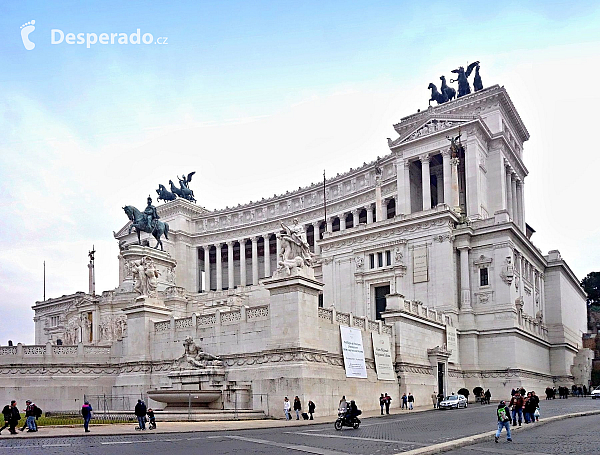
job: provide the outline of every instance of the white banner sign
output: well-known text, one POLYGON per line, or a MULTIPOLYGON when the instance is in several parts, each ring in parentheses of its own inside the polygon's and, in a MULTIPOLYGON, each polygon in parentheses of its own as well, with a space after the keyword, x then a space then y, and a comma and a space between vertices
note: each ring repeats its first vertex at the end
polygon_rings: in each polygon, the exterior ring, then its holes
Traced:
POLYGON ((341 339, 346 377, 361 378, 367 378, 365 359, 362 338, 362 334, 360 329, 344 326, 340 326, 341 339))
POLYGON ((381 335, 375 332, 372 332, 372 339, 375 363, 378 380, 396 381, 396 377, 392 360, 392 354, 389 337, 386 335, 381 335))
POLYGON ((446 344, 448 350, 453 351, 448 359, 448 362, 457 364, 459 361, 459 356, 458 345, 457 332, 456 328, 448 325, 446 325, 446 344))

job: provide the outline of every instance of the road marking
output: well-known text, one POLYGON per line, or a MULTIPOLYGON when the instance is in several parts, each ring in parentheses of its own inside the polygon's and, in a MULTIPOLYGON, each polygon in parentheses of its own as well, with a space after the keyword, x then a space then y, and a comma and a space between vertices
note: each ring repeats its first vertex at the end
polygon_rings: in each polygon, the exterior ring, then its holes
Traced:
POLYGON ((336 450, 332 450, 324 449, 313 447, 297 445, 292 445, 265 440, 261 439, 249 438, 238 436, 227 436, 227 438, 260 444, 269 445, 302 452, 320 455, 352 455, 336 450))
POLYGON ((488 453, 492 453, 512 455, 549 455, 551 454, 536 452, 525 452, 513 450, 503 449, 482 448, 470 447, 464 447, 464 449, 475 451, 479 451, 488 453))
POLYGON ((426 446, 430 444, 419 443, 406 441, 383 439, 375 438, 359 437, 353 436, 331 435, 319 434, 299 432, 292 432, 288 431, 287 434, 295 434, 300 435, 315 436, 329 438, 336 438, 357 440, 366 441, 373 441, 390 443, 399 444, 413 445, 420 446, 426 446))
POLYGON ((72 445, 73 444, 67 443, 62 443, 64 444, 58 443, 54 444, 45 444, 40 447, 68 447, 72 445))
POLYGON ((127 444, 150 443, 171 442, 184 440, 182 439, 184 438, 178 438, 174 439, 154 439, 146 440, 124 441, 117 441, 101 442, 102 445, 112 445, 127 444))

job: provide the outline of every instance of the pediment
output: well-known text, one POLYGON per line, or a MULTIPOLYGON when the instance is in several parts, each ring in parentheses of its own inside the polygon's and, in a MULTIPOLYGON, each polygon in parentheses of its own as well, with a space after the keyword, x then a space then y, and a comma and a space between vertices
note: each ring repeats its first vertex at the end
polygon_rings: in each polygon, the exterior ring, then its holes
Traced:
POLYGON ((474 119, 446 118, 430 118, 420 124, 415 128, 409 130, 402 135, 397 139, 389 143, 390 148, 424 137, 436 134, 442 131, 448 130, 467 123, 468 121, 472 121, 474 119))

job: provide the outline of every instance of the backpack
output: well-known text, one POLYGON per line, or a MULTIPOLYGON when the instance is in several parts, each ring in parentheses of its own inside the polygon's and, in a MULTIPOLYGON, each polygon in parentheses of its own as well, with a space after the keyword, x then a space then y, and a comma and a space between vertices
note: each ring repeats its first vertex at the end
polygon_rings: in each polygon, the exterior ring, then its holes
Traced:
POLYGON ((499 421, 504 422, 510 421, 510 419, 507 412, 506 411, 506 407, 503 407, 497 410, 499 421))
POLYGON ((41 417, 43 414, 43 413, 42 409, 37 406, 35 406, 34 415, 36 418, 36 419, 41 417))

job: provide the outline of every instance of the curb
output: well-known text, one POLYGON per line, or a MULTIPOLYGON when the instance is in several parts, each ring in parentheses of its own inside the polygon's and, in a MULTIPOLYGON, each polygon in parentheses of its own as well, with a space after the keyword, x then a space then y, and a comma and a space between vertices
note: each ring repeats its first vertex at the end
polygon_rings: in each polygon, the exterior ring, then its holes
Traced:
MULTIPOLYGON (((495 434, 495 430, 465 437, 450 441, 404 452, 400 452, 394 455, 421 455, 438 454, 466 446, 475 444, 483 441, 490 440, 495 434)), ((523 426, 515 428, 511 428, 511 432, 519 432, 532 429, 547 424, 566 419, 600 414, 600 410, 592 410, 588 411, 578 412, 550 417, 535 423, 535 425, 523 426)))

